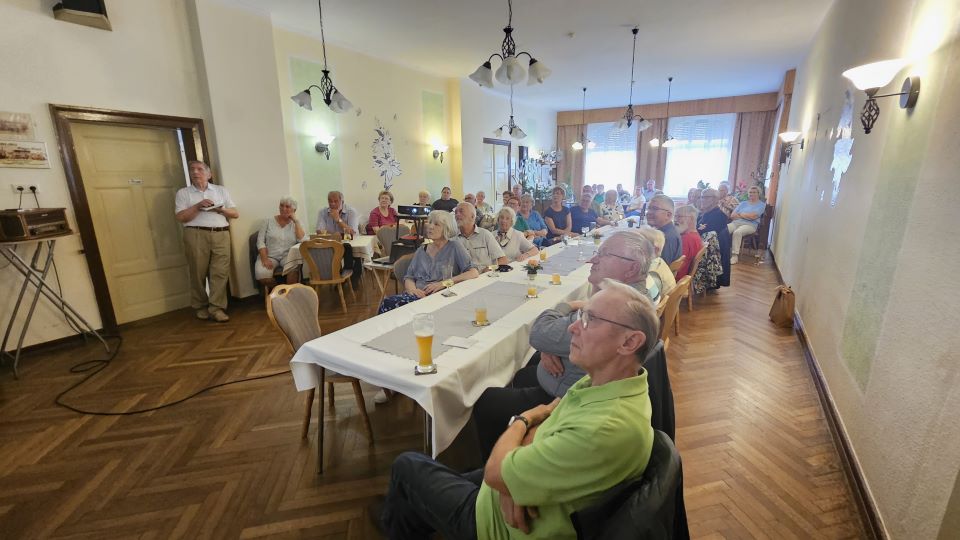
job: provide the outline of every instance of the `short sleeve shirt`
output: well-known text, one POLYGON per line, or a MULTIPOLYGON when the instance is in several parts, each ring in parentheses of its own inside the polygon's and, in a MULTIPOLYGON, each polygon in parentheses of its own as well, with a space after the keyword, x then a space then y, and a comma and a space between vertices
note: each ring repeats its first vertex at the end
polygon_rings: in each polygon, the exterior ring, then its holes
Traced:
POLYGON ((501 248, 505 256, 511 261, 515 261, 520 255, 533 249, 534 245, 523 233, 512 228, 505 233, 498 230, 494 233, 497 243, 501 248))
POLYGON ((760 219, 766 208, 766 203, 762 200, 755 203, 751 203, 747 201, 740 202, 734 211, 734 213, 755 213, 758 217, 752 220, 742 219, 733 220, 733 223, 740 225, 751 224, 756 227, 759 227, 760 219))
MULTIPOLYGON (((204 191, 199 190, 193 185, 178 190, 175 196, 175 212, 180 212, 206 199, 212 200, 216 206, 221 206, 225 208, 236 208, 236 206, 225 187, 209 183, 204 191)), ((200 211, 194 219, 184 224, 184 226, 205 227, 227 227, 229 223, 226 217, 216 211, 200 211)))
MULTIPOLYGON (((322 232, 337 233, 343 232, 337 223, 336 217, 331 211, 329 207, 319 210, 315 229, 322 232)), ((359 219, 356 211, 350 206, 345 205, 341 208, 340 217, 354 231, 358 231, 359 219)))
POLYGON ((583 227, 589 227, 591 223, 596 223, 598 216, 591 207, 584 211, 580 206, 570 207, 570 213, 572 220, 572 231, 579 233, 583 227))
MULTIPOLYGON (((545 221, 541 215, 535 210, 531 210, 529 217, 525 218, 524 219, 526 223, 527 229, 536 231, 547 230, 547 226, 545 221)), ((516 217, 519 219, 523 217, 519 212, 516 217)))
POLYGON ((491 232, 482 228, 476 227, 473 233, 468 237, 461 234, 457 236, 456 240, 460 242, 466 248, 473 263, 473 266, 481 270, 490 265, 494 264, 499 258, 504 256, 504 252, 491 232))
MULTIPOLYGON (((606 491, 623 481, 640 477, 646 468, 652 449, 654 433, 651 423, 651 405, 648 393, 647 374, 644 370, 640 375, 593 387, 589 376, 583 377, 569 389, 550 416, 538 428, 530 445, 517 448, 508 453, 501 466, 502 476, 513 499, 518 505, 538 507, 540 516, 531 522, 537 538, 577 538, 569 517, 571 513, 596 503, 606 491)), ((503 539, 523 536, 520 532, 507 526, 499 507, 500 494, 484 482, 477 496, 475 512, 478 538, 503 539)))
POLYGON ((267 249, 267 256, 273 259, 282 260, 287 254, 290 248, 300 240, 296 236, 296 225, 291 221, 285 226, 280 226, 275 217, 270 217, 263 224, 258 235, 257 246, 258 250, 265 248, 267 249))
POLYGON ((414 280, 418 289, 422 289, 429 283, 442 281, 460 274, 470 269, 472 265, 469 255, 463 245, 455 241, 448 241, 438 252, 435 256, 431 257, 424 246, 417 250, 406 273, 405 278, 414 280))
MULTIPOLYGON (((544 212, 543 217, 552 219, 556 228, 558 229, 562 229, 566 228, 570 214, 570 210, 566 207, 562 207, 560 211, 555 211, 552 207, 548 207, 544 212)), ((548 230, 547 238, 550 238, 558 236, 548 230)))

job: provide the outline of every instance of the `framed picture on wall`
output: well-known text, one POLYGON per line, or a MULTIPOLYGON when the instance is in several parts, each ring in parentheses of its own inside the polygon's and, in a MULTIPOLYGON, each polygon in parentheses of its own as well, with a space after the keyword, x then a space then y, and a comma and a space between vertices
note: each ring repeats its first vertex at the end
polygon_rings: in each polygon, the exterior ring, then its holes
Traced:
POLYGON ((0 167, 11 168, 21 168, 50 169, 46 143, 41 141, 10 141, 0 140, 0 167))
POLYGON ((27 113, 20 113, 4 112, 0 111, 0 139, 13 140, 31 140, 36 139, 33 121, 31 115, 27 113))

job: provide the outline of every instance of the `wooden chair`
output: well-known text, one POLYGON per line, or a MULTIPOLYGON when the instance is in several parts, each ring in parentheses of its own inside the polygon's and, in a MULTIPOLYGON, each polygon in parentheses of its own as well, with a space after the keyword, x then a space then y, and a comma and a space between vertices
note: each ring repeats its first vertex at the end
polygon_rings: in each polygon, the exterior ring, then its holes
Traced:
POLYGON ((756 265, 761 264, 765 253, 767 249, 767 241, 769 237, 769 228, 774 212, 774 206, 766 205, 756 232, 750 235, 743 237, 741 244, 741 251, 743 247, 754 250, 756 254, 756 265))
POLYGON ((669 334, 668 327, 674 326, 675 335, 679 335, 677 319, 679 314, 679 304, 684 290, 689 288, 690 277, 686 275, 668 294, 661 314, 661 318, 659 338, 664 342, 665 350, 669 344, 669 334))
POLYGON ((379 245, 379 252, 384 256, 390 256, 393 243, 397 240, 398 236, 402 237, 408 235, 410 232, 410 228, 406 225, 401 224, 394 228, 382 227, 376 234, 379 245))
POLYGON ((689 275, 683 277, 678 281, 676 286, 670 293, 678 296, 677 309, 677 314, 675 318, 675 334, 680 336, 680 314, 679 305, 683 298, 685 297, 689 299, 692 279, 689 275))
POLYGON ((686 255, 681 255, 680 257, 669 264, 670 271, 675 274, 683 264, 686 260, 686 255))
MULTIPOLYGON (((692 282, 693 277, 696 276, 697 271, 707 251, 707 246, 705 243, 695 256, 690 268, 689 273, 687 277, 690 277, 692 282)), ((686 295, 688 311, 693 311, 693 294, 689 285, 686 295)))
POLYGON ((301 258, 307 262, 310 271, 309 284, 317 290, 322 285, 336 285, 338 290, 343 312, 347 312, 342 286, 345 281, 350 288, 354 301, 356 301, 356 296, 350 279, 353 273, 353 268, 342 268, 342 263, 344 252, 343 243, 319 238, 305 241, 300 246, 301 258))
MULTIPOLYGON (((316 292, 310 287, 298 284, 276 286, 268 296, 266 303, 268 318, 281 333, 294 353, 304 344, 321 336, 321 330, 317 317, 319 302, 316 292)), ((325 406, 324 393, 329 389, 328 397, 330 406, 333 407, 334 391, 334 383, 352 383, 354 393, 370 445, 374 444, 373 432, 358 379, 341 375, 321 368, 319 388, 320 392, 318 418, 318 469, 322 474, 323 468, 324 422, 325 406)), ((302 427, 301 438, 307 438, 316 389, 310 389, 307 397, 302 427)))

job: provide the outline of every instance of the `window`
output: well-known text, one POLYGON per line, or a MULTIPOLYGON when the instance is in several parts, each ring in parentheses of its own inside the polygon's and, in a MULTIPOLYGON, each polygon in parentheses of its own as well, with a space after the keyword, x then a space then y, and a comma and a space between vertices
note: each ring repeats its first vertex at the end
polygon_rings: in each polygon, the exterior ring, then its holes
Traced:
POLYGON ((624 189, 632 193, 635 175, 636 161, 636 149, 638 132, 636 126, 623 130, 614 129, 615 123, 606 123, 588 124, 587 129, 587 138, 597 145, 593 148, 585 148, 586 154, 584 176, 584 183, 589 184, 603 184, 606 190, 615 189, 617 184, 622 184, 624 189))
POLYGON ((668 148, 665 174, 664 189, 665 194, 672 197, 685 198, 689 189, 696 186, 698 181, 709 182, 711 187, 716 187, 719 183, 728 179, 731 156, 732 138, 736 120, 736 113, 678 117, 670 118, 668 133, 680 142, 675 146, 668 148))

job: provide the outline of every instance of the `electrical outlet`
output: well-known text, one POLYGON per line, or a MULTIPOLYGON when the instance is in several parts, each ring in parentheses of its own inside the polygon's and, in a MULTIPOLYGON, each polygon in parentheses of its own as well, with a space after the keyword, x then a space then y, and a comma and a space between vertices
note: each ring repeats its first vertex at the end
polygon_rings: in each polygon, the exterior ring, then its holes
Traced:
POLYGON ((29 193, 27 186, 22 184, 10 184, 11 189, 14 194, 25 193, 29 193))
POLYGON ((40 189, 39 186, 34 184, 35 185, 28 185, 27 187, 27 191, 29 192, 36 193, 40 193, 40 189))

